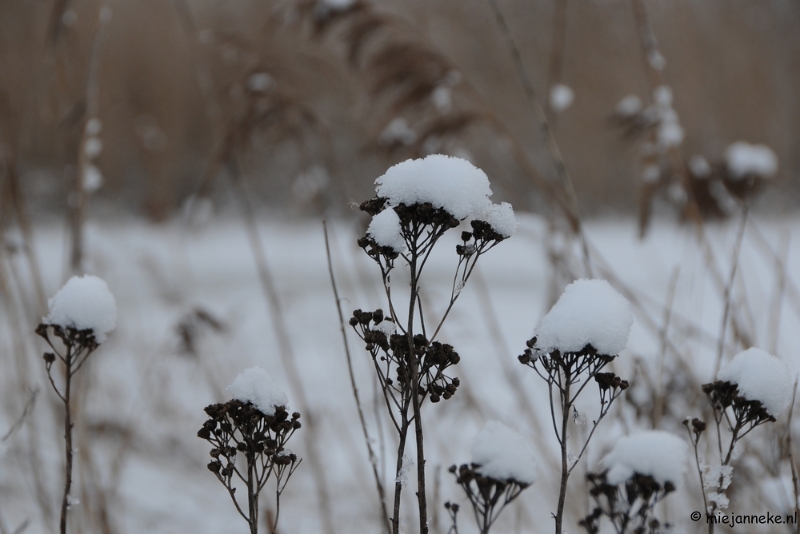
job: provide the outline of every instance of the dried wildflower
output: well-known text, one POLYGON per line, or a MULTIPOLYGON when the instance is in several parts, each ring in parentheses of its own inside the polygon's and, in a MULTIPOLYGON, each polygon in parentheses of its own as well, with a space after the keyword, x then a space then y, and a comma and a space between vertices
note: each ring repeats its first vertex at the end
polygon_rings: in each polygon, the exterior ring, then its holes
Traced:
MULTIPOLYGON (((233 399, 225 403, 208 405, 205 409, 208 418, 196 435, 212 444, 210 454, 212 459, 207 467, 227 489, 239 514, 249 523, 251 534, 257 534, 258 516, 258 496, 268 480, 273 476, 276 480, 276 497, 279 511, 279 498, 289 479, 302 461, 285 445, 297 429, 301 428, 299 412, 289 413, 284 405, 275 405, 275 399, 281 396, 272 391, 253 391, 247 381, 247 370, 232 385, 234 396, 241 396, 242 391, 256 402, 249 400, 233 399), (247 486, 248 505, 246 513, 236 497, 234 477, 247 486), (237 459, 240 455, 244 458, 246 469, 237 468, 237 459)), ((277 527, 278 517, 276 513, 273 530, 277 527)))

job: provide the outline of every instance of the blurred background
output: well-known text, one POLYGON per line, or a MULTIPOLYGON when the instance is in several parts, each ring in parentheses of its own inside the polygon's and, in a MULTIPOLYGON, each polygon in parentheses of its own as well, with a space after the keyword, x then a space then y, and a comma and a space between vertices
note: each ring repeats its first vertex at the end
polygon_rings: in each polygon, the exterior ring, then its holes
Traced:
MULTIPOLYGON (((202 0, 138 1, 31 0, 0 4, 0 128, 4 161, 13 163, 22 190, 30 203, 51 213, 65 212, 67 193, 76 189, 81 141, 90 118, 99 118, 101 148, 91 162, 103 178, 94 195, 97 205, 165 220, 193 195, 217 192, 216 176, 204 176, 223 153, 226 136, 238 128, 234 145, 249 184, 269 207, 304 213, 343 209, 347 201, 369 197, 372 181, 394 162, 436 151, 467 156, 495 180, 497 193, 524 209, 539 209, 542 197, 531 178, 557 179, 509 49, 487 1, 477 0, 355 2, 351 0, 238 1, 234 3, 202 0)), ((701 155, 711 163, 722 161, 726 147, 737 141, 768 145, 779 161, 769 209, 794 207, 800 197, 800 137, 800 6, 793 0, 644 1, 660 54, 660 75, 673 94, 673 105, 683 130, 682 157, 701 155)), ((640 143, 610 120, 622 98, 635 94, 646 108, 653 90, 633 4, 620 0, 518 2, 498 0, 537 96, 550 115, 551 126, 584 213, 635 212, 640 200, 640 143), (570 89, 571 104, 557 114, 548 103, 549 92, 558 83, 570 89)))

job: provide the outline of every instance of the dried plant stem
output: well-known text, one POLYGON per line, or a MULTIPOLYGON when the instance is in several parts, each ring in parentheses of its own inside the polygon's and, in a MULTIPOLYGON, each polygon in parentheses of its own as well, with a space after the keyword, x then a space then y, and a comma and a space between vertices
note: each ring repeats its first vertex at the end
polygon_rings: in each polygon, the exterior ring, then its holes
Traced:
POLYGON ((568 428, 570 403, 569 403, 571 383, 568 376, 561 396, 562 417, 560 438, 561 454, 561 480, 559 490, 559 496, 555 520, 555 530, 556 534, 562 534, 563 516, 564 507, 566 499, 567 484, 570 473, 568 462, 568 428))
POLYGON ((739 262, 740 252, 745 230, 749 210, 745 208, 742 215, 736 241, 729 278, 725 288, 724 297, 724 309, 720 335, 719 338, 714 373, 713 377, 719 372, 723 357, 724 345, 731 305, 731 293, 739 262))
MULTIPOLYGON (((65 480, 60 519, 60 534, 66 534, 67 530, 67 516, 70 506, 70 492, 72 484, 73 457, 72 434, 73 427, 72 416, 70 408, 71 386, 73 373, 72 368, 72 347, 68 345, 65 357, 66 374, 64 394, 59 393, 54 383, 53 386, 64 405, 64 411, 65 415, 64 422, 65 456, 65 480)), ((51 383, 53 380, 49 372, 48 373, 51 383)))
POLYGON ((239 205, 255 260, 260 282, 269 308, 273 328, 278 342, 280 355, 293 391, 298 400, 298 405, 305 415, 307 421, 304 435, 309 454, 309 461, 316 480, 316 486, 321 509, 325 532, 333 534, 333 522, 325 472, 322 466, 322 457, 320 453, 321 441, 318 436, 315 419, 307 401, 292 347, 283 318, 283 312, 256 225, 255 216, 246 191, 238 164, 232 155, 227 160, 235 197, 239 205))
POLYGON ((543 108, 537 96, 530 78, 524 65, 518 48, 509 28, 505 17, 496 0, 487 0, 495 16, 496 21, 513 61, 526 95, 532 108, 537 125, 544 140, 554 165, 558 177, 568 198, 569 203, 564 213, 570 225, 572 232, 580 238, 583 256, 584 268, 588 277, 592 277, 592 267, 588 244, 584 232, 583 234, 580 210, 573 184, 554 136, 549 125, 543 108))
POLYGON ((413 331, 415 310, 419 296, 419 275, 424 262, 418 266, 418 257, 415 250, 410 261, 411 281, 411 292, 409 301, 408 324, 407 330, 409 361, 411 368, 412 387, 410 392, 412 404, 417 456, 417 494, 419 513, 420 534, 427 534, 429 529, 427 518, 427 503, 425 473, 424 438, 420 406, 420 396, 417 390, 419 382, 419 364, 414 347, 414 336, 413 331))
POLYGON ((83 268, 84 246, 84 225, 86 214, 88 197, 85 185, 85 173, 90 162, 86 149, 86 144, 89 134, 85 126, 88 121, 97 117, 99 105, 99 87, 101 58, 107 34, 106 27, 108 21, 107 6, 104 1, 100 6, 97 25, 89 57, 89 66, 86 84, 86 110, 80 142, 78 146, 78 156, 77 175, 75 181, 75 203, 72 215, 72 239, 70 253, 70 270, 76 274, 81 274, 83 268))
MULTIPOLYGON (((548 71, 547 92, 547 96, 549 97, 554 86, 562 82, 563 74, 564 53, 566 42, 567 17, 566 16, 568 0, 555 0, 553 8, 552 36, 551 41, 548 71)), ((553 112, 551 107, 551 112, 548 119, 552 128, 556 129, 558 114, 553 112)))
POLYGON ((655 396, 655 405, 653 409, 653 429, 657 429, 664 414, 665 402, 666 401, 664 387, 664 360, 666 356, 667 348, 667 336, 671 320, 674 300, 680 269, 676 266, 674 269, 669 281, 667 295, 667 301, 664 308, 663 324, 659 335, 660 339, 660 348, 657 363, 657 392, 655 396))
POLYGON ((340 325, 347 363, 349 376, 362 430, 363 436, 366 444, 378 494, 382 518, 385 528, 392 528, 386 507, 385 492, 378 470, 378 460, 371 443, 367 429, 364 413, 354 375, 351 355, 346 334, 344 317, 341 308, 339 295, 333 269, 327 225, 323 219, 323 230, 325 239, 326 253, 331 284, 335 299, 340 325))

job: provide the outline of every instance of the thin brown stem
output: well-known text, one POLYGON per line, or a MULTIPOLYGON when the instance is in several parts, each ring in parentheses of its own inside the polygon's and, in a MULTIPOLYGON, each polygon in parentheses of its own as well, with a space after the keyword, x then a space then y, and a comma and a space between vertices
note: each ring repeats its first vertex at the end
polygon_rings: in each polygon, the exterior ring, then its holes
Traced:
POLYGON ((570 472, 568 461, 568 432, 569 412, 571 405, 569 401, 571 381, 568 375, 563 388, 560 392, 562 413, 561 428, 561 479, 559 493, 559 497, 555 519, 555 530, 556 534, 562 534, 563 515, 566 498, 567 485, 570 472))
POLYGON ((725 288, 724 297, 724 309, 720 336, 719 336, 717 353, 714 371, 714 377, 719 372, 723 357, 724 345, 727 329, 728 319, 730 314, 731 302, 731 293, 739 262, 740 252, 745 230, 748 213, 748 209, 745 208, 742 215, 735 246, 732 260, 732 264, 729 278, 725 288))
MULTIPOLYGON (((342 312, 338 290, 333 269, 328 232, 326 221, 323 220, 323 229, 325 241, 328 269, 335 300, 345 352, 351 386, 356 404, 363 436, 366 444, 378 495, 383 522, 386 528, 390 528, 390 523, 386 506, 385 493, 383 485, 378 472, 378 460, 373 449, 367 428, 359 393, 354 374, 352 360, 346 333, 344 317, 342 312)), ((384 393, 387 388, 384 384, 384 393)))
POLYGON ((73 457, 72 434, 73 425, 70 407, 70 400, 72 376, 71 364, 73 355, 72 347, 68 345, 66 357, 66 379, 64 394, 62 398, 65 410, 64 430, 65 448, 65 481, 60 520, 60 534, 67 534, 67 514, 71 506, 70 499, 70 494, 72 483, 73 457))

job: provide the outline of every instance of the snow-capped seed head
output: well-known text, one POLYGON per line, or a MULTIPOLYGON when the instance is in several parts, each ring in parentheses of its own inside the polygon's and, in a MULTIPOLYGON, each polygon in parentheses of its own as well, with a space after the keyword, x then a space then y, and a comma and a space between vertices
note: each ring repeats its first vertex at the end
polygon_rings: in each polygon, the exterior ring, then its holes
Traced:
POLYGON ((788 366, 784 361, 758 348, 750 348, 738 354, 717 373, 717 380, 731 383, 736 385, 740 395, 749 400, 761 402, 764 407, 771 416, 777 417, 788 407, 791 402, 793 390, 792 376, 788 366))
POLYGON ((466 160, 439 154, 434 154, 421 159, 410 159, 392 166, 384 175, 376 179, 376 191, 378 196, 387 199, 390 206, 404 204, 409 206, 418 203, 429 203, 436 208, 442 208, 457 219, 462 220, 472 215, 484 205, 486 199, 492 194, 488 179, 485 173, 466 160))
POLYGON ((105 281, 92 275, 74 276, 48 301, 49 315, 42 320, 44 324, 79 330, 92 329, 96 342, 101 343, 106 339, 107 334, 115 328, 117 315, 116 302, 105 281))
POLYGON ((750 175, 755 175, 764 178, 769 178, 775 175, 778 169, 778 163, 777 156, 768 146, 761 144, 752 145, 746 142, 740 141, 728 146, 725 152, 725 157, 726 165, 733 179, 740 179, 750 175))
POLYGON ((687 446, 684 440, 672 434, 662 431, 647 431, 621 438, 615 443, 610 452, 602 461, 603 466, 608 470, 606 477, 607 482, 612 485, 618 485, 629 479, 636 473, 652 477, 657 482, 663 486, 668 482, 677 487, 681 482, 686 468, 687 446))
POLYGON ((490 420, 484 427, 474 440, 471 452, 472 456, 472 463, 480 465, 476 471, 482 475, 501 481, 512 479, 517 482, 530 485, 536 481, 537 464, 530 448, 520 434, 498 421, 490 420))
POLYGON ((366 234, 373 239, 380 247, 388 247, 396 252, 401 253, 405 252, 407 248, 401 232, 401 223, 399 217, 393 208, 388 207, 373 217, 366 234))
POLYGON ((499 204, 493 204, 487 198, 483 207, 478 210, 474 216, 475 219, 484 221, 490 225, 495 232, 506 238, 511 237, 516 231, 518 224, 511 205, 507 202, 503 202, 499 204))
POLYGON ((267 371, 260 367, 252 367, 240 373, 227 388, 233 399, 245 402, 250 402, 260 411, 266 415, 273 415, 277 406, 287 407, 288 399, 284 392, 278 387, 267 371))
POLYGON ((556 350, 563 352, 579 352, 587 345, 591 345, 598 353, 608 355, 617 355, 625 348, 633 322, 633 316, 629 302, 623 297, 605 280, 593 279, 580 279, 568 285, 559 299, 547 314, 540 320, 535 329, 536 348, 546 353, 556 350))

